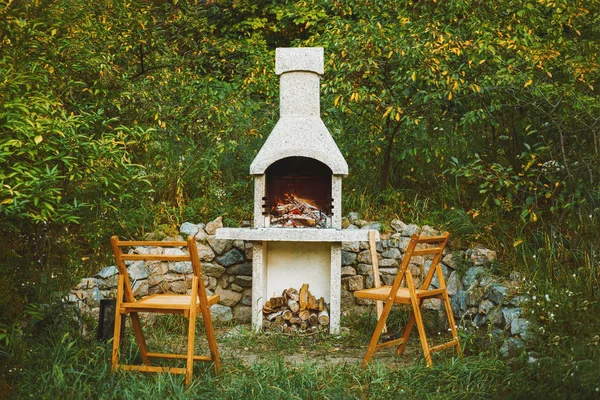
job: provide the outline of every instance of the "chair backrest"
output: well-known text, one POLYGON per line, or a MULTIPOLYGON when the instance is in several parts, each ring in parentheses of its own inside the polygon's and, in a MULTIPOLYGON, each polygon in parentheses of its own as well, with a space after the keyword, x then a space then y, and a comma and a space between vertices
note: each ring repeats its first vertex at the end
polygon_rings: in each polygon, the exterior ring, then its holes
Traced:
POLYGON ((433 255, 432 263, 421 287, 422 290, 427 290, 433 278, 436 269, 441 259, 444 250, 449 239, 449 233, 445 231, 442 235, 436 236, 421 236, 417 234, 412 235, 411 240, 403 258, 399 272, 396 278, 399 282, 397 287, 399 287, 405 276, 408 267, 413 257, 420 256, 433 255), (422 244, 427 245, 438 245, 431 247, 427 247, 417 248, 417 246, 422 244))
POLYGON ((117 236, 111 236, 111 243, 119 274, 124 283, 124 294, 126 302, 133 302, 135 301, 125 261, 159 261, 182 262, 191 262, 193 272, 194 276, 198 278, 199 288, 198 294, 205 296, 206 291, 202 277, 202 273, 201 264, 199 260, 197 247, 194 236, 189 236, 187 241, 120 241, 117 236), (122 247, 135 247, 133 246, 154 247, 187 247, 188 254, 173 255, 171 254, 123 254, 122 247))

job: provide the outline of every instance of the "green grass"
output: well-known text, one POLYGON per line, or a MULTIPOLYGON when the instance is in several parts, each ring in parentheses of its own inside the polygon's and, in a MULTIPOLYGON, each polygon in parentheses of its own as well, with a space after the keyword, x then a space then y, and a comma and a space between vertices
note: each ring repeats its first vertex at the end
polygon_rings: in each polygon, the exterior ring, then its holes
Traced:
MULTIPOLYGON (((11 398, 125 399, 134 398, 264 399, 366 399, 429 398, 438 399, 540 398, 551 399, 574 398, 597 398, 599 387, 598 338, 595 343, 593 337, 573 351, 565 347, 575 345, 577 332, 567 330, 561 347, 551 343, 538 343, 538 350, 543 352, 536 363, 529 363, 527 355, 505 362, 497 357, 498 343, 494 344, 485 334, 461 333, 466 356, 459 359, 447 351, 435 355, 433 368, 427 368, 421 356, 419 343, 415 336, 407 348, 407 354, 396 360, 384 355, 376 356, 368 370, 359 366, 375 320, 372 314, 348 314, 342 321, 345 328, 340 335, 320 335, 306 336, 277 334, 257 335, 247 327, 219 326, 217 340, 222 350, 223 371, 216 376, 209 364, 196 363, 194 379, 190 388, 184 387, 183 376, 110 371, 111 343, 101 343, 77 333, 62 317, 39 327, 38 335, 24 339, 20 357, 22 361, 7 377, 13 388, 11 398), (336 355, 341 362, 328 362, 321 355, 336 355), (302 361, 290 361, 288 355, 303 354, 302 361), (247 354, 259 355, 249 362, 247 354)), ((176 351, 183 350, 185 322, 173 316, 156 318, 148 335, 150 344, 176 351)), ((123 361, 140 362, 137 348, 129 329, 122 351, 123 361)), ((549 325, 550 335, 558 332, 565 313, 557 316, 557 326, 549 325)), ((201 327, 198 334, 197 348, 206 348, 201 327)), ((393 314, 392 322, 400 322, 406 317, 402 312, 393 314)), ((589 326, 585 334, 593 332, 589 326)), ((583 325, 574 328, 581 330, 583 325)))

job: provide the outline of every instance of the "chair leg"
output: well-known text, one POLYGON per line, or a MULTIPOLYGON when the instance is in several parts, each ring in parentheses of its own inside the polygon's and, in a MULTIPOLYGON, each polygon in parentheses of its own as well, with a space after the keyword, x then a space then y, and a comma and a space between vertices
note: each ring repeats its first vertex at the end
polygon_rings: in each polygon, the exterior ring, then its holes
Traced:
MULTIPOLYGON (((196 323, 196 312, 195 307, 191 307, 189 318, 188 335, 188 346, 187 351, 185 381, 186 385, 190 385, 193 374, 194 350, 195 335, 196 323)), ((195 298, 195 296, 191 298, 195 298)))
POLYGON ((221 371, 221 365, 215 335, 210 312, 208 308, 201 307, 201 311, 205 328, 207 338, 211 355, 212 362, 214 363, 215 372, 217 373, 221 371))
POLYGON ((378 342, 383 330, 386 325, 386 321, 388 317, 392 306, 394 301, 387 301, 379 318, 366 353, 361 364, 363 368, 367 366, 373 355, 376 350, 378 342))
POLYGON ((139 318, 138 312, 131 312, 130 314, 133 328, 135 333, 136 341, 139 347, 142 360, 143 364, 147 365, 151 365, 150 359, 147 355, 148 351, 143 332, 139 318))
POLYGON ((444 294, 444 303, 448 320, 450 327, 453 339, 457 340, 456 341, 455 349, 459 357, 462 357, 462 351, 458 337, 458 333, 456 328, 456 324, 454 319, 450 301, 447 291, 444 294))
POLYGON ((408 285, 415 321, 416 322, 425 359, 428 366, 432 366, 431 354, 430 353, 429 348, 420 310, 420 301, 417 297, 413 279, 410 271, 407 271, 407 279, 408 285))
POLYGON ((119 363, 118 361, 119 357, 120 347, 120 336, 121 332, 122 316, 117 307, 115 315, 114 332, 113 337, 112 360, 112 369, 114 370, 118 367, 119 363))
POLYGON ((415 319, 414 314, 411 310, 409 319, 403 331, 402 338, 404 339, 402 343, 397 347, 396 351, 396 355, 399 356, 402 354, 405 348, 406 344, 411 332, 414 325, 415 319))

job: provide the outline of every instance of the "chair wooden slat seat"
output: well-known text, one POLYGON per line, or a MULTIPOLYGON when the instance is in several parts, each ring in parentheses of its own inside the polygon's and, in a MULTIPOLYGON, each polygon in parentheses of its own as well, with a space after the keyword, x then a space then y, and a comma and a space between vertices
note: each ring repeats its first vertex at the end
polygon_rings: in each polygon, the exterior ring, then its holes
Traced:
MULTIPOLYGON (((443 274, 439 263, 448 240, 449 235, 446 231, 442 236, 419 237, 416 233, 412 237, 392 286, 375 286, 377 287, 353 292, 355 297, 384 303, 382 311, 378 311, 378 322, 362 362, 363 368, 367 365, 376 351, 382 348, 393 346, 397 346, 396 355, 402 354, 408 338, 415 323, 417 324, 418 331, 426 362, 428 366, 432 366, 431 353, 448 348, 454 347, 458 355, 462 355, 459 339, 443 274), (452 340, 430 348, 427 339, 420 309, 424 299, 439 298, 443 300, 452 336, 452 340), (386 327, 386 321, 394 304, 407 304, 411 306, 411 313, 407 324, 402 333, 402 338, 388 342, 378 343, 381 335, 386 327), (433 256, 430 268, 420 289, 416 289, 412 275, 408 267, 413 257, 429 256, 433 256), (435 272, 437 275, 440 287, 435 289, 429 288, 435 272), (417 248, 418 245, 429 245, 439 242, 438 246, 417 248), (406 279, 406 287, 399 287, 406 279)), ((375 256, 373 256, 373 266, 377 264, 375 256)), ((371 247, 375 246, 373 241, 371 247)), ((378 269, 374 268, 376 274, 378 269)))
POLYGON ((185 375, 186 384, 190 384, 193 372, 193 361, 200 361, 212 362, 216 372, 220 371, 221 366, 209 307, 219 301, 219 295, 207 296, 202 275, 202 270, 194 237, 189 235, 187 242, 176 241, 167 242, 149 241, 121 241, 114 235, 111 242, 119 273, 117 285, 117 295, 112 360, 112 370, 117 369, 145 372, 166 372, 185 375), (136 299, 133 294, 126 265, 124 260, 157 261, 186 261, 191 262, 193 273, 190 294, 155 294, 136 299), (164 314, 182 314, 188 320, 187 354, 174 354, 149 352, 146 343, 139 316, 140 312, 164 314), (136 341, 139 347, 143 365, 128 365, 119 363, 122 319, 124 315, 130 315, 136 341), (157 254, 124 254, 121 248, 132 246, 155 247, 182 247, 187 246, 187 254, 179 255, 157 254), (200 314, 205 326, 210 356, 200 356, 194 354, 194 344, 197 314, 200 314), (186 360, 186 368, 153 366, 150 358, 181 359, 186 360))

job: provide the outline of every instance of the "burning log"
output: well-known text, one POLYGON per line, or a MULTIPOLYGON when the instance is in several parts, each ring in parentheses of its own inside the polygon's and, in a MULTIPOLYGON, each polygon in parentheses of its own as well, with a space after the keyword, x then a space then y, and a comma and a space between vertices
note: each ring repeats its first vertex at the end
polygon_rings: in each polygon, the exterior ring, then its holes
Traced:
POLYGON ((323 297, 317 298, 311 294, 308 288, 308 284, 303 284, 299 291, 293 288, 285 289, 279 297, 275 296, 266 301, 263 307, 263 325, 264 329, 277 330, 287 333, 296 332, 316 332, 329 324, 329 314, 323 297))
POLYGON ((277 199, 277 204, 271 208, 271 213, 272 217, 270 221, 272 225, 279 225, 283 227, 327 227, 327 215, 322 211, 312 204, 310 200, 304 199, 292 194, 286 194, 284 199, 277 199))

